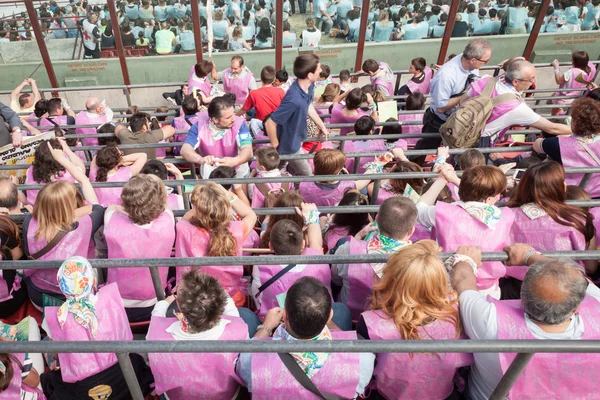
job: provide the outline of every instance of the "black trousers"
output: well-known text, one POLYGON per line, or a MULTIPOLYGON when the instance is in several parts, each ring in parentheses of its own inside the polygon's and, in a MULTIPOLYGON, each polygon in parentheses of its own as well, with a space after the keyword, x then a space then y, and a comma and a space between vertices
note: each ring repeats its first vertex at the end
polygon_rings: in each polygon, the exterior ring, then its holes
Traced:
MULTIPOLYGON (((423 118, 423 126, 422 133, 439 133, 440 127, 446 122, 435 114, 431 108, 427 108, 423 118)), ((442 143, 441 138, 437 137, 438 138, 421 138, 415 145, 414 150, 437 149, 440 145, 442 143)), ((426 155, 421 156, 415 156, 409 157, 409 160, 421 166, 425 163, 426 155)))

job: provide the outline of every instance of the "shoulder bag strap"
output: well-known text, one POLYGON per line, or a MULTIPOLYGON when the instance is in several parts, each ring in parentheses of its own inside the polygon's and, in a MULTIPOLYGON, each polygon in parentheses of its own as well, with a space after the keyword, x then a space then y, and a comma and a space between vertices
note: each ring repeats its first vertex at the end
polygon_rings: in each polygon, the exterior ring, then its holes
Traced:
POLYGON ((341 398, 337 396, 328 394, 322 394, 319 390, 314 384, 311 379, 307 376, 294 359, 290 354, 286 353, 278 353, 279 356, 284 365, 296 380, 299 383, 306 389, 315 395, 322 400, 340 400, 341 398))
POLYGON ((68 231, 60 229, 51 241, 42 249, 34 254, 29 255, 29 259, 34 260, 39 259, 50 251, 65 237, 68 232, 68 231))
POLYGON ((480 96, 485 97, 491 97, 494 88, 498 80, 497 79, 492 77, 487 81, 485 86, 481 93, 480 92, 480 96))
POLYGON ((55 129, 58 129, 64 136, 65 132, 61 127, 60 129, 60 127, 56 122, 49 117, 45 118, 54 125, 55 129))
POLYGON ((581 145, 585 150, 592 158, 598 165, 600 165, 600 161, 598 157, 596 155, 589 147, 586 143, 580 142, 579 142, 581 145))
POLYGON ((189 119, 184 118, 185 121, 190 127, 193 126, 193 123, 190 122, 189 119))
POLYGON ((494 107, 506 102, 513 101, 518 101, 518 97, 517 99, 512 93, 505 93, 501 95, 493 98, 492 99, 492 103, 494 107))
POLYGON ((290 264, 287 266, 272 277, 266 282, 260 286, 256 295, 257 296, 260 294, 278 280, 284 275, 296 266, 298 264, 290 264))

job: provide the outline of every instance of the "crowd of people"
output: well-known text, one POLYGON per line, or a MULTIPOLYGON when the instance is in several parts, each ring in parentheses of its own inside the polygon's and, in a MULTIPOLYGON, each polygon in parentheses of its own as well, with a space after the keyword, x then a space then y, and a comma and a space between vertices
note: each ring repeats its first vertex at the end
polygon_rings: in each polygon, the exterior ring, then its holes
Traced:
MULTIPOLYGON (((190 2, 186 0, 120 0, 116 5, 123 45, 149 50, 161 55, 196 51, 190 2)), ((283 47, 318 47, 323 35, 354 42, 358 42, 360 27, 362 2, 354 0, 303 0, 285 0, 283 4, 283 47), (295 29, 290 19, 296 14, 308 15, 304 20, 307 29, 295 29)), ((212 32, 214 40, 210 45, 217 51, 242 51, 275 47, 276 3, 270 0, 219 0, 212 3, 212 32)), ((450 10, 450 0, 419 1, 415 0, 372 1, 368 11, 366 41, 385 42, 399 40, 417 40, 443 37, 450 10)), ((531 32, 541 6, 539 2, 520 0, 497 0, 462 1, 459 5, 451 37, 482 36, 504 34, 526 34, 531 32)), ((82 35, 86 49, 115 48, 115 39, 107 5, 72 0, 68 5, 60 6, 54 1, 42 4, 38 10, 42 33, 46 39, 75 38, 78 33, 78 25, 82 30, 82 35)), ((599 29, 600 3, 596 0, 556 0, 547 10, 540 32, 571 32, 595 30, 599 29)), ((30 23, 24 19, 19 18, 11 22, 4 22, 0 36, 0 41, 32 40, 34 36, 30 23)), ((203 0, 198 5, 203 46, 207 46, 207 1, 203 0)), ((101 57, 98 51, 93 57, 101 57)))
MULTIPOLYGON (((0 179, 0 254, 3 260, 51 260, 63 262, 59 269, 4 270, 0 280, 0 318, 0 340, 129 341, 141 330, 147 340, 444 340, 467 339, 595 340, 599 337, 600 299, 598 261, 545 257, 542 252, 595 250, 600 209, 570 205, 567 201, 600 197, 598 173, 579 188, 582 175, 567 174, 564 168, 600 166, 600 90, 594 85, 595 67, 585 52, 573 52, 573 65, 565 71, 555 67, 557 117, 569 110, 564 122, 552 122, 531 108, 522 93, 536 83, 535 66, 519 57, 505 61, 501 77, 479 76, 479 69, 490 61, 493 50, 488 40, 474 39, 458 54, 433 72, 422 58, 411 60, 412 80, 398 90, 407 95, 395 118, 381 120, 382 104, 394 91, 395 78, 388 65, 368 58, 361 68, 372 84, 354 88, 345 70, 333 81, 330 68, 312 53, 295 58, 292 77, 267 65, 260 72, 261 88, 239 55, 222 72, 209 60, 192 66, 188 84, 164 97, 181 106, 170 121, 167 107, 158 107, 156 118, 132 106, 122 122, 104 101, 89 97, 85 110, 75 113, 62 98, 39 99, 32 80, 26 80, 11 94, 11 107, 1 106, 0 142, 21 146, 24 134, 54 133, 54 138, 40 142, 24 183, 42 186, 22 191, 16 179, 0 179), (380 262, 271 265, 220 265, 159 267, 156 283, 147 267, 92 268, 89 259, 130 259, 235 257, 254 254, 299 255, 381 256, 380 262), (479 146, 454 155, 435 138, 402 138, 403 133, 436 133, 487 92, 494 106, 482 121, 479 146), (512 143, 508 129, 537 128, 545 133, 528 152, 506 156, 488 154, 485 148, 512 143), (378 213, 322 212, 323 207, 358 207, 378 203, 378 213), (379 182, 377 174, 434 171, 435 179, 393 177, 379 182), (168 179, 184 180, 196 166, 205 184, 169 186, 168 179), (104 135, 81 139, 85 145, 99 146, 88 154, 69 138, 70 133, 104 135), (507 261, 482 261, 482 252, 507 252, 507 261), (317 176, 297 184, 280 182, 283 176, 317 176), (406 157, 412 149, 435 149, 429 157, 406 157), (259 213, 257 209, 294 208, 295 214, 259 213), (247 177, 263 178, 253 183, 219 183, 247 177), (326 123, 344 123, 350 126, 332 133, 326 123), (334 141, 329 135, 356 136, 356 140, 334 141), (114 187, 94 187, 93 182, 125 183, 114 187), (179 155, 186 165, 166 162, 179 155), (398 122, 402 124, 379 127, 376 122, 398 122), (399 134, 400 138, 376 138, 381 134, 399 134), (29 84, 33 93, 20 93, 29 84)), ((488 399, 516 355, 508 353, 438 354, 293 352, 288 354, 262 353, 131 354, 130 360, 143 393, 165 399, 304 398, 309 396, 384 399, 488 399)), ((128 388, 114 353, 0 354, 0 395, 34 399, 129 398, 128 388)), ((591 398, 596 391, 592 378, 598 355, 536 353, 511 390, 510 398, 591 398), (589 377, 569 386, 570 374, 589 377)))

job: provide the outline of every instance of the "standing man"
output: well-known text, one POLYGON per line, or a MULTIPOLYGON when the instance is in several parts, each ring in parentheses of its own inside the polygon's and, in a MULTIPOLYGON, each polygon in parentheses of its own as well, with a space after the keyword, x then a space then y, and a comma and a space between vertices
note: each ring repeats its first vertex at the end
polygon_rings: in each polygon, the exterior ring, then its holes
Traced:
MULTIPOLYGON (((476 39, 469 42, 463 52, 441 66, 432 79, 430 88, 431 98, 430 107, 426 110, 423 120, 423 133, 438 133, 441 127, 458 106, 462 95, 473 81, 479 78, 479 69, 490 61, 492 50, 491 45, 486 39, 476 39)), ((422 149, 437 149, 441 143, 441 138, 425 138, 418 141, 415 146, 415 150, 422 149)), ((410 160, 422 166, 427 156, 416 156, 410 160)))
POLYGON ((10 107, 14 112, 19 113, 32 113, 34 109, 35 105, 41 98, 37 85, 35 80, 28 78, 23 81, 10 95, 10 107), (32 93, 26 93, 20 94, 25 86, 31 86, 32 93))
POLYGON ((83 19, 80 23, 82 30, 84 49, 84 59, 96 59, 100 58, 100 48, 99 43, 101 39, 101 34, 97 24, 98 16, 95 12, 91 12, 87 14, 87 18, 83 19))
MULTIPOLYGON (((85 125, 96 124, 96 127, 76 128, 76 134, 96 134, 97 127, 112 121, 113 116, 113 112, 104 102, 100 102, 99 98, 91 97, 86 102, 86 110, 78 113, 75 118, 75 125, 85 125)), ((84 144, 87 146, 93 146, 98 145, 98 138, 90 138, 88 139, 84 139, 84 144)))
POLYGON ((254 76, 250 70, 244 65, 244 59, 240 56, 234 56, 231 60, 230 68, 228 68, 223 71, 217 73, 216 68, 213 68, 212 73, 212 77, 214 81, 219 80, 223 82, 223 87, 225 92, 234 94, 236 97, 236 103, 244 103, 246 100, 250 91, 256 89, 256 84, 254 76))
MULTIPOLYGON (((280 155, 297 154, 303 154, 302 142, 307 136, 307 117, 311 118, 319 128, 322 134, 327 137, 328 131, 313 105, 314 89, 314 83, 319 77, 321 70, 319 57, 314 54, 299 55, 294 62, 293 71, 297 79, 291 85, 277 110, 272 114, 270 119, 265 124, 265 129, 273 147, 277 149, 280 155)), ((308 162, 304 160, 289 160, 288 169, 293 175, 311 176, 312 171, 308 162)))

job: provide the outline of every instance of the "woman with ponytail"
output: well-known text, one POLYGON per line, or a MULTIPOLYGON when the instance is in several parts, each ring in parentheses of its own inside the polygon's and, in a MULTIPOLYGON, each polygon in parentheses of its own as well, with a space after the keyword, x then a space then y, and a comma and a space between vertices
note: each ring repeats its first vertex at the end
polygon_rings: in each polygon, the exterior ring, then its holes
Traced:
MULTIPOLYGON (((256 224, 256 215, 248 205, 238 199, 236 195, 227 191, 221 186, 212 182, 202 185, 197 185, 192 192, 191 201, 193 209, 186 213, 182 221, 177 224, 177 238, 175 246, 176 257, 204 257, 241 256, 243 243, 256 224), (238 221, 232 221, 232 208, 242 220, 238 221)), ((244 303, 246 290, 241 279, 243 275, 243 266, 205 266, 198 268, 203 272, 211 275, 217 278, 239 307, 244 303)), ((177 267, 177 281, 179 282, 184 274, 193 267, 177 267)))
MULTIPOLYGON (((539 251, 571 251, 596 250, 595 230, 593 223, 593 216, 583 208, 566 204, 567 188, 564 169, 561 165, 553 161, 548 161, 529 168, 522 177, 518 184, 514 195, 507 206, 515 209, 515 220, 510 233, 512 243, 524 242, 529 244, 539 251)), ((597 268, 597 261, 593 260, 583 261, 587 274, 593 274, 597 268)))
MULTIPOLYGON (((115 145, 109 145, 99 150, 97 154, 92 161, 90 169, 90 180, 96 182, 126 182, 133 176, 137 175, 143 167, 147 159, 146 153, 137 153, 126 155, 115 145)), ((122 205, 121 199, 122 187, 114 187, 112 188, 95 188, 99 203, 105 207, 112 205, 122 205)))

